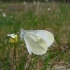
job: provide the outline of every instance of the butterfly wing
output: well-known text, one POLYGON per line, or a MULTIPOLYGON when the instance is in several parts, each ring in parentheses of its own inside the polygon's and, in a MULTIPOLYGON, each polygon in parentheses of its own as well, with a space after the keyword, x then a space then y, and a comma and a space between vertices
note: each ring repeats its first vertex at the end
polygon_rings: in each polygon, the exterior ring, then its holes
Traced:
POLYGON ((45 53, 46 53, 47 49, 45 41, 41 38, 31 33, 27 33, 24 37, 24 38, 27 48, 30 47, 31 50, 34 54, 41 55, 45 53))
POLYGON ((28 52, 29 52, 31 55, 33 51, 34 54, 41 55, 43 54, 46 53, 48 47, 53 43, 54 39, 54 38, 53 34, 48 31, 42 30, 30 30, 26 31, 22 29, 21 30, 20 37, 23 39, 24 38, 28 52))
POLYGON ((28 51, 31 56, 32 52, 29 44, 28 43, 27 38, 26 40, 26 36, 24 36, 24 40, 28 51))
POLYGON ((28 30, 29 32, 35 34, 35 35, 40 37, 45 40, 45 41, 47 45, 47 47, 51 46, 51 45, 54 41, 54 37, 52 33, 48 31, 44 30, 28 30))
POLYGON ((21 40, 25 40, 26 46, 29 53, 30 54, 32 54, 32 52, 29 45, 28 44, 26 39, 25 38, 26 31, 24 29, 20 29, 20 38, 21 40))

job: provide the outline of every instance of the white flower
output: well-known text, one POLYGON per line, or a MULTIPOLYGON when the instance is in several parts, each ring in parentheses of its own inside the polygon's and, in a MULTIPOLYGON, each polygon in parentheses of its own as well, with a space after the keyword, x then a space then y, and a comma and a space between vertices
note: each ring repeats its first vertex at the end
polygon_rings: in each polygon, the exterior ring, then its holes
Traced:
POLYGON ((10 17, 13 18, 12 14, 10 17))
POLYGON ((17 36, 14 34, 8 34, 6 35, 11 37, 14 38, 17 36))
POLYGON ((26 2, 24 0, 23 4, 26 5, 26 2))
POLYGON ((2 13, 3 17, 6 17, 6 14, 4 12, 2 13))
POLYGON ((12 43, 17 43, 18 41, 18 35, 14 34, 8 34, 6 35, 11 37, 10 38, 9 42, 12 43))
POLYGON ((33 0, 33 4, 36 4, 36 2, 37 1, 33 0))
POLYGON ((46 9, 49 11, 50 9, 51 8, 46 9))

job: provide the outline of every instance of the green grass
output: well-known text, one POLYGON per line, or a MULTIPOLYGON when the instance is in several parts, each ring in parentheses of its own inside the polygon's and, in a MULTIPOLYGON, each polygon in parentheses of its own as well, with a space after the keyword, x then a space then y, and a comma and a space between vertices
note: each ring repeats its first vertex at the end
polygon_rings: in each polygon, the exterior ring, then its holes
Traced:
POLYGON ((63 62, 64 63, 60 65, 64 65, 68 67, 66 68, 70 68, 70 63, 69 65, 70 61, 70 4, 66 3, 60 3, 50 2, 46 2, 48 3, 44 3, 36 4, 28 3, 25 5, 22 3, 1 3, 0 5, 0 9, 3 9, 3 11, 0 11, 0 69, 3 70, 16 70, 12 68, 15 68, 13 62, 14 49, 14 45, 9 43, 9 37, 8 39, 7 34, 12 33, 17 33, 21 30, 19 29, 22 28, 26 30, 47 30, 53 33, 55 37, 55 40, 53 44, 48 50, 45 55, 40 56, 34 55, 34 54, 30 56, 26 49, 24 41, 23 42, 19 41, 17 44, 16 53, 16 62, 17 70, 45 70, 47 69, 52 70, 54 65, 59 64, 62 60, 63 62), (2 12, 5 12, 6 13, 6 17, 4 17, 2 16, 2 12), (50 10, 47 10, 47 8, 50 8, 50 10), (12 15, 12 19, 11 17, 12 15))

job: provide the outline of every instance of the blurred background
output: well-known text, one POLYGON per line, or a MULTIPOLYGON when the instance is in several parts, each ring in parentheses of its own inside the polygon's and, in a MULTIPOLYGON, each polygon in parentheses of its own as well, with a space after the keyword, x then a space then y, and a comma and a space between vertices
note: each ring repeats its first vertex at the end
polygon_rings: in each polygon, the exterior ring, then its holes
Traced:
POLYGON ((70 2, 70 0, 0 0, 0 1, 5 2, 18 2, 16 1, 20 2, 27 1, 25 2, 30 2, 37 1, 35 2, 40 1, 40 2, 51 1, 62 2, 70 2))

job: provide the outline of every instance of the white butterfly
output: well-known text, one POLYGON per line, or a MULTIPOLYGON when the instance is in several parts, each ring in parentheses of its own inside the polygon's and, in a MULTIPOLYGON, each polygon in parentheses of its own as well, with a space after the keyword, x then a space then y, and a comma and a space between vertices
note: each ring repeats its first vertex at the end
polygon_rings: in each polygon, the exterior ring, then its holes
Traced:
POLYGON ((53 34, 48 31, 44 30, 27 30, 27 31, 23 29, 21 29, 20 36, 21 39, 24 39, 27 49, 29 53, 30 54, 35 53, 33 54, 40 55, 45 54, 49 46, 52 46, 50 45, 54 42, 54 38, 53 34))

